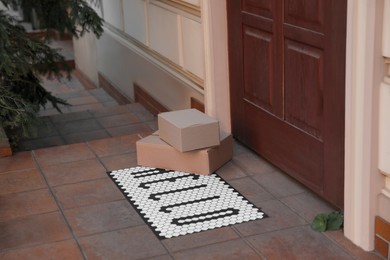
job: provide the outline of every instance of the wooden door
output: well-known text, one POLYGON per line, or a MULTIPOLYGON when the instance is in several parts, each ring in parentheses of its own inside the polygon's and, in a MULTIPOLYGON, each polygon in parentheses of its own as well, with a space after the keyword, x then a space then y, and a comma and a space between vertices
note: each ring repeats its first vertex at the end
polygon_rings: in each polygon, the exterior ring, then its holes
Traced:
POLYGON ((236 138, 337 207, 343 208, 344 175, 345 52, 347 0, 227 0, 229 40, 229 62, 230 66, 232 129, 236 138))

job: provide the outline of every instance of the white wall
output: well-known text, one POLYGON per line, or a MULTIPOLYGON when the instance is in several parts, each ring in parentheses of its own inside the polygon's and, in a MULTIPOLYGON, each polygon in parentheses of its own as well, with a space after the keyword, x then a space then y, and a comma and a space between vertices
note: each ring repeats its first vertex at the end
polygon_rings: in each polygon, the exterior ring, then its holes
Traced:
POLYGON ((85 33, 84 36, 78 39, 74 37, 73 40, 74 54, 76 66, 77 70, 78 69, 90 80, 98 87, 98 82, 97 59, 97 55, 96 38, 93 33, 85 33))
POLYGON ((124 0, 123 3, 124 25, 124 30, 126 34, 131 35, 135 39, 142 43, 142 44, 149 45, 149 42, 147 32, 147 9, 146 4, 144 0, 124 0))
MULTIPOLYGON (((106 79, 130 99, 134 99, 133 82, 136 82, 147 91, 158 101, 169 109, 181 109, 190 107, 190 98, 193 97, 203 102, 204 54, 201 18, 174 5, 169 5, 159 1, 151 0, 102 0, 103 9, 102 13, 106 23, 104 36, 97 43, 96 47, 97 61, 96 73, 94 69, 89 69, 80 62, 78 66, 87 74, 94 76, 99 71, 106 79)), ((89 43, 93 43, 92 39, 83 39, 84 43, 76 43, 81 57, 83 53, 90 55, 85 51, 89 43)), ((191 4, 200 5, 199 1, 185 1, 191 4)), ((83 58, 84 63, 90 65, 94 62, 83 58)))
POLYGON ((176 110, 190 107, 190 98, 193 97, 203 101, 203 95, 185 84, 179 79, 175 79, 170 73, 163 70, 132 49, 130 44, 126 45, 126 42, 120 42, 113 33, 105 33, 102 38, 98 41, 98 68, 99 72, 123 93, 131 99, 134 99, 133 88, 133 82, 137 83, 147 91, 152 94, 155 99, 171 110, 176 110))
POLYGON ((123 15, 122 0, 101 0, 102 4, 103 16, 106 22, 119 29, 122 30, 124 29, 124 22, 123 15))

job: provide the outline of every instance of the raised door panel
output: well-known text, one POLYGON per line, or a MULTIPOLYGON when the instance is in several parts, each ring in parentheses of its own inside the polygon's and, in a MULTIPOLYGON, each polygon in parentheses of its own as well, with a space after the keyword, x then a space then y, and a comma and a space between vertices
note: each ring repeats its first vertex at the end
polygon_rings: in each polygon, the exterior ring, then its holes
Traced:
POLYGON ((321 140, 323 136, 322 134, 324 115, 323 89, 324 85, 324 59, 323 50, 297 42, 285 40, 285 83, 284 87, 285 97, 285 120, 305 132, 321 140))
POLYGON ((258 15, 269 18, 273 19, 273 11, 274 1, 270 0, 257 0, 259 1, 253 0, 243 0, 242 3, 242 11, 258 15))
POLYGON ((328 0, 285 0, 284 7, 285 5, 284 20, 285 23, 293 25, 307 29, 318 32, 324 32, 324 14, 325 10, 324 5, 324 1, 330 1, 328 0))
POLYGON ((241 16, 242 26, 241 30, 242 38, 242 43, 243 79, 244 83, 243 87, 244 91, 242 98, 251 105, 269 112, 280 118, 283 118, 283 91, 282 87, 283 81, 283 67, 279 65, 282 61, 283 57, 283 53, 279 50, 282 45, 282 37, 278 36, 283 27, 281 23, 282 15, 274 12, 281 7, 281 1, 261 0, 257 1, 251 0, 243 0, 241 8, 241 16))
POLYGON ((248 101, 259 107, 272 112, 272 97, 274 76, 272 66, 273 57, 272 52, 272 33, 262 31, 245 25, 243 30, 244 36, 244 82, 245 94, 244 98, 248 101))

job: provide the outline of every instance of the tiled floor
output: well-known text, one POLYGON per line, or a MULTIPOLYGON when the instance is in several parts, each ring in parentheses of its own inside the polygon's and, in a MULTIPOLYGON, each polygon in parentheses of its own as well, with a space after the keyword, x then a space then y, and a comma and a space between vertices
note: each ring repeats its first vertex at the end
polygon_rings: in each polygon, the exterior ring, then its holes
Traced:
POLYGON ((58 97, 68 101, 72 106, 60 106, 63 113, 60 113, 48 103, 46 110, 40 111, 42 122, 38 127, 37 135, 33 137, 22 139, 18 144, 15 150, 24 151, 46 147, 62 145, 131 134, 141 134, 146 135, 157 129, 156 123, 154 117, 141 106, 137 104, 118 105, 117 101, 110 96, 102 88, 92 89, 85 89, 76 76, 69 82, 65 80, 61 82, 45 79, 44 84, 48 90, 58 97))
POLYGON ((234 158, 217 172, 233 186, 269 215, 269 218, 165 240, 158 240, 106 174, 106 171, 136 165, 135 143, 143 134, 133 134, 17 153, 12 157, 0 159, 0 259, 7 259, 259 259, 380 259, 376 254, 363 252, 343 237, 341 231, 318 233, 311 230, 310 222, 317 213, 333 211, 329 206, 299 184, 236 142, 234 150, 234 158))
POLYGON ((310 224, 316 213, 331 212, 332 208, 301 185, 235 141, 233 159, 216 172, 266 213, 269 218, 170 239, 159 241, 107 175, 105 171, 136 166, 136 155, 135 142, 156 129, 155 118, 137 103, 120 106, 101 89, 87 90, 75 79, 68 83, 45 82, 47 88, 75 105, 64 109, 65 114, 61 115, 51 108, 42 112, 48 127, 40 130, 38 137, 24 142, 22 148, 34 150, 18 152, 11 157, 0 158, 0 259, 177 259, 382 259, 374 253, 365 252, 355 246, 344 237, 341 231, 318 233, 311 230, 310 224))

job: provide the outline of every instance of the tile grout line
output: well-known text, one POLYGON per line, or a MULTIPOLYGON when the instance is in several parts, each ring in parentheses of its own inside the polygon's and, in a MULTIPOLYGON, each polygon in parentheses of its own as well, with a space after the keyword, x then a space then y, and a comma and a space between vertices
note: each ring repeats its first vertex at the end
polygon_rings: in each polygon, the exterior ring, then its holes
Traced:
POLYGON ((236 234, 240 237, 240 239, 244 241, 244 243, 257 253, 261 258, 262 256, 262 259, 266 259, 266 257, 262 254, 263 253, 259 250, 246 239, 248 238, 244 236, 233 226, 231 227, 236 234))
MULTIPOLYGON (((98 117, 95 116, 92 112, 93 111, 87 110, 88 112, 96 122, 101 128, 109 137, 113 137, 105 127, 99 122, 98 117)), ((89 144, 87 144, 88 148, 91 150, 92 150, 89 146, 89 144)), ((98 157, 97 154, 94 153, 96 157, 98 157)), ((88 143, 88 141, 84 142, 87 143, 88 143)))
POLYGON ((62 216, 73 238, 77 244, 78 247, 84 259, 88 259, 86 254, 81 246, 80 242, 74 232, 65 214, 64 215, 64 211, 61 206, 58 200, 43 171, 36 157, 35 151, 33 150, 32 152, 31 150, 32 156, 36 164, 38 169, 42 176, 45 181, 45 182, 48 187, 49 191, 53 197, 58 208, 58 209, 62 216))

